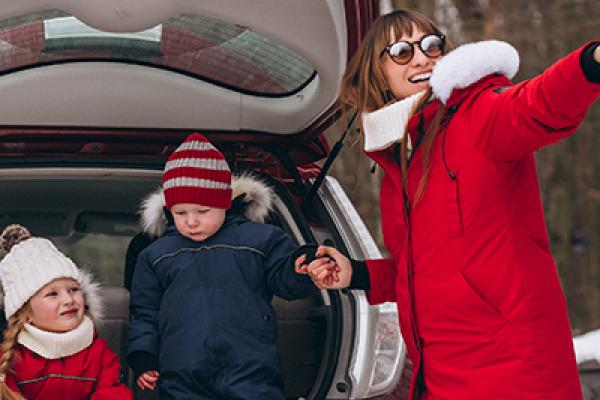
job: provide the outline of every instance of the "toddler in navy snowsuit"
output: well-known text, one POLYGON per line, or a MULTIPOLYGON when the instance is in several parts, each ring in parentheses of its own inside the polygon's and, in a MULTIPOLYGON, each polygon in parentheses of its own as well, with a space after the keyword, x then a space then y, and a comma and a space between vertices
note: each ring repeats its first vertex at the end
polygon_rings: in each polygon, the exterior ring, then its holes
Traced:
POLYGON ((201 135, 196 133, 187 138, 168 159, 163 177, 163 188, 146 199, 142 207, 142 220, 145 230, 158 234, 168 219, 165 233, 140 253, 136 264, 131 291, 131 320, 129 332, 128 361, 138 376, 138 387, 152 390, 158 385, 161 399, 255 399, 284 400, 280 362, 276 346, 276 317, 271 302, 274 293, 285 299, 296 299, 309 296, 317 290, 309 277, 295 273, 290 258, 298 246, 278 227, 249 220, 248 216, 262 222, 270 209, 273 195, 271 189, 253 177, 245 176, 232 180, 229 168, 222 154, 201 135), (250 204, 243 213, 236 211, 244 201, 243 195, 235 196, 236 192, 245 193, 245 202, 250 204))

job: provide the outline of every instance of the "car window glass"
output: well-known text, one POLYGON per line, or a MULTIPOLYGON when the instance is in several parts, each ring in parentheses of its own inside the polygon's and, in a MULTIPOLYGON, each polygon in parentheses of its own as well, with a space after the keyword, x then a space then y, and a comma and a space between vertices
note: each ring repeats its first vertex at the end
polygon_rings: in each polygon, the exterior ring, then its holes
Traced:
POLYGON ((292 94, 306 85, 315 75, 315 71, 307 61, 285 47, 242 26, 227 23, 207 16, 191 14, 181 14, 162 24, 142 32, 128 33, 112 33, 99 31, 60 11, 53 10, 25 15, 0 21, 0 73, 50 63, 91 60, 120 61, 155 66, 177 71, 241 92, 267 96, 280 96, 292 94))

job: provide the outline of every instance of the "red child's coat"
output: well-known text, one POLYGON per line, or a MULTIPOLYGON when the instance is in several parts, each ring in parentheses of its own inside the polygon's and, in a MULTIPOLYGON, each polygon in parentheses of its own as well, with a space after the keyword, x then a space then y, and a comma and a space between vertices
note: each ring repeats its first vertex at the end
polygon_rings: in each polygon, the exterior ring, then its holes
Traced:
POLYGON ((132 398, 132 392, 124 385, 119 383, 120 371, 120 363, 118 358, 110 349, 104 339, 95 338, 92 344, 85 349, 71 356, 57 359, 46 359, 26 348, 19 345, 16 352, 17 357, 13 366, 14 373, 7 374, 6 381, 11 390, 19 392, 28 400, 79 400, 83 399, 98 400, 126 400, 132 398))

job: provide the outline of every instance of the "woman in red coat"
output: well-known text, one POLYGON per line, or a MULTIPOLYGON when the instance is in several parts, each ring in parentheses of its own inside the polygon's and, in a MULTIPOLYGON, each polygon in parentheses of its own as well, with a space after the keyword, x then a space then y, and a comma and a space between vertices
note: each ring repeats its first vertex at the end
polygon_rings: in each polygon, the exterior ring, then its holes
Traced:
POLYGON ((334 249, 322 245, 316 255, 330 255, 339 266, 335 270, 325 257, 310 263, 308 272, 322 288, 366 288, 370 303, 397 301, 400 326, 414 370, 410 399, 490 399, 565 400, 582 398, 565 301, 549 246, 535 168, 534 151, 573 133, 600 92, 600 42, 589 43, 563 58, 539 76, 516 85, 509 80, 518 72, 518 53, 508 44, 496 41, 467 44, 447 53, 446 37, 429 19, 415 12, 399 11, 381 17, 373 26, 346 71, 341 86, 340 103, 360 112, 365 151, 384 170, 380 198, 383 238, 392 258, 386 260, 350 261, 334 249))
POLYGON ((0 399, 7 400, 126 400, 132 398, 132 393, 127 387, 119 382, 120 364, 118 357, 112 352, 104 340, 96 337, 91 316, 99 317, 100 307, 97 291, 98 287, 87 273, 82 271, 47 239, 32 237, 26 229, 19 225, 9 225, 0 236, 0 242, 6 254, 0 262, 0 280, 2 284, 4 309, 8 323, 0 349, 0 399))

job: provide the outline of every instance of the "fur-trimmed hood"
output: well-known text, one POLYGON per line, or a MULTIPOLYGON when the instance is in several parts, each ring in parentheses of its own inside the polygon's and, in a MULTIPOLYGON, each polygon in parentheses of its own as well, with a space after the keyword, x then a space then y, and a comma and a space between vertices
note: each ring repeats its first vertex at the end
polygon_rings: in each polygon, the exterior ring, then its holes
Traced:
MULTIPOLYGON (((454 89, 464 89, 488 75, 495 73, 501 73, 511 80, 516 74, 520 63, 518 53, 509 43, 493 40, 465 44, 458 47, 440 59, 435 65, 429 82, 435 97, 445 104, 450 97, 454 89)), ((408 122, 412 116, 414 105, 418 102, 425 92, 420 92, 409 97, 391 104, 369 113, 363 113, 362 118, 365 139, 364 143, 365 151, 370 152, 384 149, 402 140, 408 122)))
POLYGON ((92 317, 93 321, 96 326, 102 323, 102 319, 104 318, 104 304, 100 293, 101 287, 100 283, 95 280, 92 273, 88 271, 80 269, 78 281, 85 299, 85 303, 88 314, 92 317))
MULTIPOLYGON (((232 176, 232 200, 243 194, 244 211, 244 215, 251 220, 256 222, 263 223, 268 214, 272 209, 275 196, 272 188, 251 173, 244 173, 244 174, 232 176)), ((159 236, 163 234, 166 228, 167 222, 164 213, 165 201, 162 187, 156 191, 148 195, 142 202, 140 209, 140 221, 142 230, 152 236, 159 236)))
POLYGON ((444 103, 447 102, 453 90, 465 88, 486 76, 495 73, 499 73, 511 79, 516 75, 520 62, 519 55, 515 48, 505 42, 494 40, 489 40, 461 45, 446 55, 434 66, 430 82, 434 95, 444 103))

